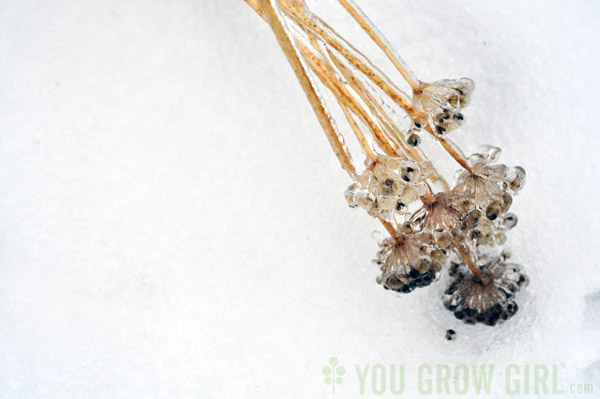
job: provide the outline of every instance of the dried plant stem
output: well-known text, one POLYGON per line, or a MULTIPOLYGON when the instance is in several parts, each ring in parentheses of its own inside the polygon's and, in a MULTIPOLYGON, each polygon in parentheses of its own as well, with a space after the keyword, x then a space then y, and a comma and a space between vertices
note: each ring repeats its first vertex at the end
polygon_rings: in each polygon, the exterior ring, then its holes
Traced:
POLYGON ((398 156, 398 153, 385 138, 381 130, 360 105, 356 101, 348 91, 348 90, 339 80, 335 79, 335 74, 328 71, 326 66, 317 58, 301 43, 297 43, 301 53, 315 74, 334 94, 344 105, 351 109, 356 116, 368 127, 377 143, 384 152, 390 156, 398 156))
POLYGON ((394 240, 397 241, 398 241, 398 237, 397 239, 398 233, 397 231, 391 223, 387 221, 380 217, 377 218, 386 229, 394 240))
POLYGON ((459 243, 454 247, 456 252, 461 256, 465 263, 478 279, 482 279, 482 274, 480 270, 476 267, 471 258, 468 252, 464 247, 463 245, 459 243))
MULTIPOLYGON (((419 150, 408 146, 403 138, 403 135, 397 126, 390 118, 381 106, 365 87, 363 83, 354 76, 351 72, 333 53, 329 52, 329 56, 338 69, 346 79, 348 83, 369 108, 369 109, 377 118, 384 127, 383 132, 387 134, 389 138, 411 158, 419 162, 427 159, 426 155, 419 150)), ((445 190, 449 189, 448 183, 443 179, 438 171, 433 166, 433 172, 430 179, 434 182, 440 181, 445 190)))
MULTIPOLYGON (((405 99, 398 93, 401 92, 377 73, 375 68, 371 68, 350 52, 344 45, 340 42, 336 40, 323 29, 314 21, 304 15, 299 14, 297 10, 286 2, 282 2, 282 6, 283 10, 302 25, 315 32, 326 42, 379 88, 398 105, 404 109, 412 118, 426 118, 426 115, 416 109, 405 99)), ((433 130, 428 123, 427 129, 432 135, 436 139, 441 143, 443 147, 460 165, 471 173, 472 171, 465 159, 459 154, 452 147, 445 139, 434 134, 433 130)), ((322 26, 327 26, 325 23, 319 20, 322 26)))
POLYGON ((356 121, 351 114, 347 107, 344 104, 340 103, 339 104, 343 112, 345 117, 356 136, 361 146, 365 152, 369 162, 372 162, 377 156, 373 151, 368 143, 356 121))
POLYGON ((442 146, 450 156, 466 170, 473 175, 473 172, 466 159, 454 149, 452 145, 444 138, 436 135, 429 124, 426 127, 426 129, 430 134, 434 138, 439 141, 442 146))
MULTIPOLYGON (((354 168, 351 163, 351 157, 340 140, 340 136, 323 106, 288 36, 271 4, 268 4, 272 13, 273 18, 269 18, 264 7, 262 0, 245 0, 263 18, 269 23, 295 72, 320 122, 323 127, 335 153, 343 167, 351 175, 355 174, 354 168), (286 42, 290 44, 287 53, 274 27, 272 19, 278 24, 286 42), (296 69, 304 76, 305 81, 301 78, 296 69)), ((282 10, 298 23, 306 32, 313 31, 370 80, 398 105, 414 118, 425 116, 400 95, 398 89, 381 77, 376 68, 363 62, 347 49, 351 48, 356 53, 361 54, 347 42, 342 43, 334 38, 318 25, 320 24, 331 30, 323 21, 318 20, 319 24, 311 19, 299 13, 300 2, 295 8, 286 1, 281 1, 282 10)), ((345 8, 353 10, 352 14, 367 32, 398 68, 412 79, 391 48, 366 19, 359 14, 354 7, 344 0, 339 0, 345 8)), ((465 159, 443 138, 436 135, 429 124, 425 128, 461 166, 472 173, 471 169, 465 159)), ((375 124, 365 122, 365 114, 358 116, 374 133, 374 137, 378 143, 387 154, 397 154, 398 149, 393 149, 387 140, 383 139, 380 129, 375 124)), ((401 140, 392 140, 415 160, 420 160, 415 151, 409 151, 401 140)), ((436 170, 433 178, 442 180, 443 187, 448 183, 444 181, 436 170)), ((329 52, 336 65, 342 65, 338 58, 329 52)), ((364 100, 369 107, 377 102, 364 100)), ((362 97, 363 90, 354 90, 362 97)), ((314 47, 314 36, 309 34, 314 47)), ((392 122, 389 126, 395 126, 392 122)))
POLYGON ((338 0, 339 2, 349 13, 361 27, 378 46, 385 54, 407 82, 411 86, 413 90, 418 90, 420 83, 413 74, 409 71, 407 67, 401 59, 396 53, 383 35, 366 16, 359 7, 350 0, 338 0))
POLYGON ((304 15, 300 15, 292 6, 284 2, 281 7, 295 19, 305 26, 317 33, 320 37, 345 58, 362 73, 382 90, 396 103, 412 115, 418 115, 422 117, 427 117, 423 113, 417 110, 392 87, 390 83, 386 82, 381 76, 354 55, 350 53, 346 47, 336 40, 323 29, 314 21, 304 15))
POLYGON ((256 0, 255 4, 262 12, 263 16, 270 26, 273 31, 282 50, 286 56, 312 107, 343 169, 347 171, 351 177, 356 178, 356 171, 351 161, 351 157, 340 138, 341 136, 333 125, 330 117, 320 100, 319 96, 315 90, 309 77, 293 45, 269 0, 256 0))

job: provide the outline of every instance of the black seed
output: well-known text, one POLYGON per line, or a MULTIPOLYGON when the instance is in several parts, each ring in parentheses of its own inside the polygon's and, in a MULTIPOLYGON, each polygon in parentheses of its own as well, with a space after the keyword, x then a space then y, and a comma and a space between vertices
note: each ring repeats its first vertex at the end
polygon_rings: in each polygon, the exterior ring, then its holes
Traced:
POLYGON ((415 278, 419 277, 420 274, 418 270, 415 269, 411 269, 410 273, 409 271, 409 276, 413 278, 415 278))
POLYGON ((461 120, 461 121, 465 119, 464 118, 462 114, 459 113, 455 115, 456 119, 461 120))
POLYGON ((498 215, 494 213, 490 213, 492 214, 488 214, 487 217, 488 219, 492 221, 496 219, 498 215))
POLYGON ((398 202, 396 206, 396 210, 400 211, 401 209, 405 207, 405 204, 401 202, 398 202))
POLYGON ((419 123, 415 123, 415 127, 420 128, 423 126, 419 123))
POLYGON ((419 145, 421 141, 420 137, 416 134, 410 134, 407 139, 407 143, 412 146, 417 146, 419 145))
POLYGON ((407 167, 407 172, 410 172, 408 173, 413 172, 414 172, 414 169, 411 167, 407 167))
POLYGON ((406 175, 404 175, 402 176, 403 180, 405 180, 406 182, 410 182, 410 178, 406 175))
POLYGON ((446 131, 446 129, 445 128, 441 126, 437 126, 437 132, 441 135, 445 133, 446 131))

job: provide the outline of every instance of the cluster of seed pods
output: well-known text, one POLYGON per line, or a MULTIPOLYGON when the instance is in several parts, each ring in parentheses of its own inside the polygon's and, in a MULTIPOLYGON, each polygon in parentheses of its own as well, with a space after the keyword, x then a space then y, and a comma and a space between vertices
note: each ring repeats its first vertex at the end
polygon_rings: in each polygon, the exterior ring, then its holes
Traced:
POLYGON ((340 4, 384 53, 410 89, 410 94, 398 86, 363 54, 311 10, 303 0, 244 0, 269 24, 294 71, 340 164, 353 180, 344 195, 350 207, 362 209, 382 223, 391 236, 381 242, 375 261, 381 272, 376 281, 386 289, 406 294, 436 282, 448 263, 451 282, 443 300, 445 306, 466 324, 479 323, 494 325, 510 318, 518 310, 514 297, 528 280, 523 271, 517 264, 505 262, 509 254, 500 248, 507 240, 506 233, 517 224, 517 216, 509 211, 515 194, 525 185, 525 169, 498 163, 500 148, 485 145, 468 158, 446 137, 465 124, 464 109, 470 104, 475 85, 469 78, 439 80, 432 83, 421 82, 391 47, 385 38, 352 0, 337 0, 340 4), (454 182, 448 182, 436 168, 437 160, 426 156, 424 142, 426 138, 439 144, 460 166, 454 182), (358 172, 347 144, 348 138, 338 128, 328 108, 331 104, 340 110, 353 137, 366 158, 363 170, 358 172), (327 91, 336 100, 328 104, 320 90, 327 91))

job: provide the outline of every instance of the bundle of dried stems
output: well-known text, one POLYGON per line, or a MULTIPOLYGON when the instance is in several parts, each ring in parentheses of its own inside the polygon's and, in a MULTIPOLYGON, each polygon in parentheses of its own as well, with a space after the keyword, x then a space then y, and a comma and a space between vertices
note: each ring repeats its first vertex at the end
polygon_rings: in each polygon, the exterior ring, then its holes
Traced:
POLYGON ((508 212, 514 196, 525 184, 525 171, 520 167, 510 167, 497 163, 500 148, 483 145, 479 152, 467 157, 446 136, 453 130, 462 126, 465 120, 462 111, 469 103, 474 87, 473 81, 467 78, 442 80, 431 83, 421 82, 392 48, 385 38, 352 0, 336 0, 383 52, 404 80, 411 93, 402 90, 361 52, 309 9, 304 0, 245 0, 269 25, 303 89, 338 160, 353 182, 345 193, 349 206, 362 208, 381 222, 391 236, 380 243, 376 261, 382 272, 377 281, 387 289, 407 293, 438 280, 443 267, 448 263, 452 281, 443 298, 444 305, 467 324, 480 323, 494 325, 511 317, 518 309, 513 297, 529 280, 518 265, 506 262, 508 251, 496 250, 506 242, 506 231, 516 225, 516 215, 508 212), (422 136, 438 143, 460 166, 456 183, 452 188, 421 147, 422 136), (347 133, 342 133, 327 106, 323 91, 328 91, 347 123, 347 133), (358 171, 346 142, 353 135, 365 156, 364 168, 358 171), (452 253, 456 259, 448 260, 452 253))

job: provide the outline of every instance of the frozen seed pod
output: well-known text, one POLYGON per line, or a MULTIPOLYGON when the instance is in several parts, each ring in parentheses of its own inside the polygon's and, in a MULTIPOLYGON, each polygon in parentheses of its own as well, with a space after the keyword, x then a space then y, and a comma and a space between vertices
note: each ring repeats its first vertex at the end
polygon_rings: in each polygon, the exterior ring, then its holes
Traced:
POLYGON ((421 139, 419 135, 415 133, 413 133, 408 136, 407 141, 408 144, 414 147, 418 146, 421 142, 421 139))
POLYGON ((526 180, 526 172, 521 166, 517 166, 508 170, 507 176, 510 181, 510 189, 516 192, 522 189, 525 184, 526 180))
POLYGON ((398 234, 394 238, 390 237, 381 243, 375 261, 380 267, 382 273, 378 279, 385 289, 391 290, 403 293, 408 293, 419 287, 424 287, 439 279, 444 259, 431 260, 430 251, 431 245, 426 234, 415 232, 408 223, 399 228, 398 234))
POLYGON ((467 107, 470 103, 471 97, 473 92, 475 88, 475 82, 469 78, 464 77, 459 79, 455 87, 458 92, 459 99, 461 108, 467 107))
POLYGON ((445 338, 449 341, 452 341, 456 339, 456 332, 452 329, 448 329, 446 332, 445 338))
POLYGON ((401 184, 394 179, 390 177, 381 182, 378 194, 384 196, 389 196, 397 194, 400 190, 401 184))
POLYGON ((464 116, 460 113, 450 114, 449 112, 445 112, 445 113, 437 115, 435 121, 436 129, 439 134, 444 134, 459 128, 464 124, 464 116))
POLYGON ((396 212, 401 214, 406 213, 406 212, 408 209, 406 205, 402 200, 398 200, 396 204, 395 209, 396 212))
POLYGON ((388 275, 382 274, 381 278, 384 289, 404 293, 409 293, 418 288, 429 286, 431 283, 439 279, 439 273, 437 273, 432 269, 421 271, 410 268, 407 274, 401 275, 393 274, 395 275, 388 275))
POLYGON ((472 80, 467 78, 451 79, 442 80, 431 83, 421 83, 413 92, 413 103, 416 108, 428 115, 429 118, 435 122, 440 120, 439 115, 449 114, 448 119, 452 119, 454 115, 458 113, 469 104, 471 95, 474 88, 474 84, 472 80))
POLYGON ((415 130, 421 130, 427 123, 427 119, 421 116, 415 116, 413 120, 413 126, 415 130))
POLYGON ((354 208, 358 206, 358 204, 355 200, 356 191, 358 190, 358 183, 354 183, 348 187, 344 193, 344 196, 348 204, 351 208, 354 208))
POLYGON ((506 193, 503 193, 501 201, 502 203, 502 213, 506 213, 510 208, 512 204, 513 200, 512 196, 508 193, 504 192, 506 193))
POLYGON ((453 279, 449 287, 445 292, 443 299, 444 306, 453 313, 455 317, 467 324, 483 323, 489 326, 493 326, 510 318, 517 312, 518 307, 514 299, 516 295, 529 281, 519 264, 505 263, 507 256, 503 254, 490 261, 485 263, 480 267, 482 278, 480 279, 471 272, 465 264, 455 263, 450 267, 450 274, 453 279))
POLYGON ((359 190, 356 192, 355 199, 356 203, 361 207, 367 210, 373 209, 376 203, 376 199, 375 195, 367 190, 359 190))
POLYGON ((518 222, 518 218, 516 214, 512 213, 507 213, 503 218, 503 225, 509 229, 510 229, 514 228, 517 224, 518 222))
POLYGON ((463 224, 466 229, 471 229, 475 228, 478 224, 481 216, 481 212, 477 209, 473 209, 464 215, 462 219, 463 219, 463 224))
POLYGON ((400 197, 401 201, 405 204, 410 204, 417 200, 419 198, 419 194, 416 188, 412 186, 407 186, 404 191, 401 195, 400 197))
POLYGON ((486 216, 490 221, 496 220, 503 210, 503 205, 502 203, 498 201, 494 201, 487 206, 486 211, 486 216))
POLYGON ((379 197, 378 202, 379 206, 382 211, 393 211, 395 208, 397 204, 398 199, 394 196, 383 196, 379 197))

